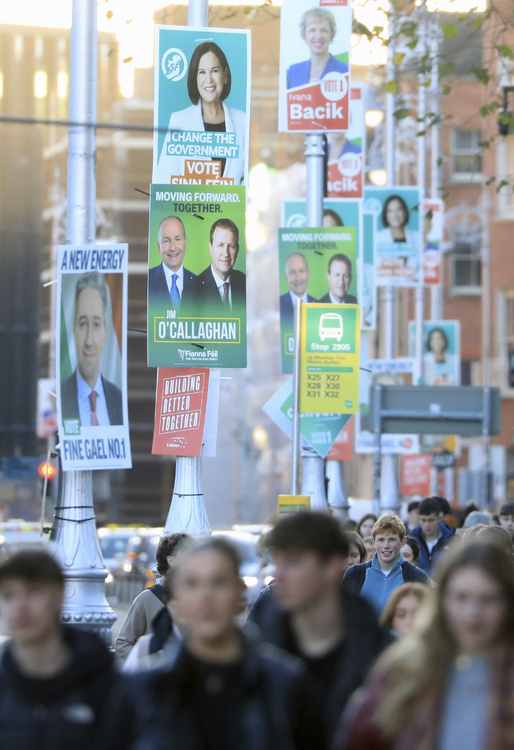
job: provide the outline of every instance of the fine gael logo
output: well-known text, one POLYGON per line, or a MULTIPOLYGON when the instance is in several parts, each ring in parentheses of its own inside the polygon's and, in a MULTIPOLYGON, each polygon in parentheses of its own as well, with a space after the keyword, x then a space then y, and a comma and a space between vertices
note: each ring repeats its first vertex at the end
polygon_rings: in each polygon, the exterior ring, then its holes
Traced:
POLYGON ((170 48, 163 54, 161 66, 163 73, 169 81, 179 81, 184 77, 187 71, 187 60, 183 52, 177 48, 170 48))

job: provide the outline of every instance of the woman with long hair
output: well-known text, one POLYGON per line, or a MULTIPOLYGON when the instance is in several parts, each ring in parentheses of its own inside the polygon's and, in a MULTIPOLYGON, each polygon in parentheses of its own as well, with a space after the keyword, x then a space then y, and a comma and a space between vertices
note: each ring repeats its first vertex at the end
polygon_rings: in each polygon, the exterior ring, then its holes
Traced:
POLYGON ((379 624, 386 630, 391 632, 394 636, 401 637, 408 635, 412 632, 416 616, 426 598, 432 595, 431 589, 423 584, 417 583, 406 583, 397 588, 390 596, 379 620, 379 624))
POLYGON ((364 692, 349 708, 341 724, 337 750, 502 750, 511 750, 514 746, 514 563, 498 544, 473 542, 456 549, 445 558, 438 580, 439 584, 433 600, 427 602, 413 633, 392 646, 379 660, 364 692))
POLYGON ((377 516, 373 513, 368 513, 361 517, 355 530, 362 538, 367 537, 372 535, 372 530, 374 525, 377 520, 377 516))

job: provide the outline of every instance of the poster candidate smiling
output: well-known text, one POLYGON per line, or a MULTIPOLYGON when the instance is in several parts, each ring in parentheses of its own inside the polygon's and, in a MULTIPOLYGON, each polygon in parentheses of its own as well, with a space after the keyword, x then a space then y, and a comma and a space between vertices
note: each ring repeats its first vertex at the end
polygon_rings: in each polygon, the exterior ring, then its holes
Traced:
POLYGON ((154 117, 153 182, 164 184, 217 184, 246 185, 248 176, 250 69, 250 32, 243 30, 193 29, 170 26, 156 26, 155 98, 156 104, 154 117))

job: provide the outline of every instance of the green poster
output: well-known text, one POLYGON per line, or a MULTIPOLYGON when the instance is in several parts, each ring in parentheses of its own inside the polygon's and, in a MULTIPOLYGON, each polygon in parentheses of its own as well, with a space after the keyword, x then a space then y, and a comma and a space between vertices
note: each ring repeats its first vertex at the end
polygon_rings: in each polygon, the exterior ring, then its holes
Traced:
POLYGON ((350 414, 358 412, 360 352, 360 311, 358 305, 305 304, 302 308, 301 343, 300 364, 300 412, 318 412, 337 414, 350 414))
POLYGON ((357 300, 357 257, 356 228, 349 226, 331 226, 320 228, 291 227, 279 229, 279 273, 281 356, 282 370, 284 374, 292 373, 294 341, 294 310, 298 299, 305 303, 320 302, 331 304, 355 304, 357 300))
POLYGON ((148 366, 153 367, 184 367, 245 368, 247 363, 246 338, 245 209, 245 188, 241 186, 188 186, 152 185, 149 236, 148 310, 148 366))

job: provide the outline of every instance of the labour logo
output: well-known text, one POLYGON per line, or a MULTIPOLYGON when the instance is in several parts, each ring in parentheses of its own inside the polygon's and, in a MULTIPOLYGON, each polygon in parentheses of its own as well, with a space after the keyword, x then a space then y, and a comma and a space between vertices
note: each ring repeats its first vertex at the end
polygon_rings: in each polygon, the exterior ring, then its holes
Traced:
POLYGON ((185 75, 187 71, 187 60, 183 52, 177 48, 170 48, 163 54, 161 66, 163 74, 165 75, 168 80, 176 82, 182 79, 185 75))

